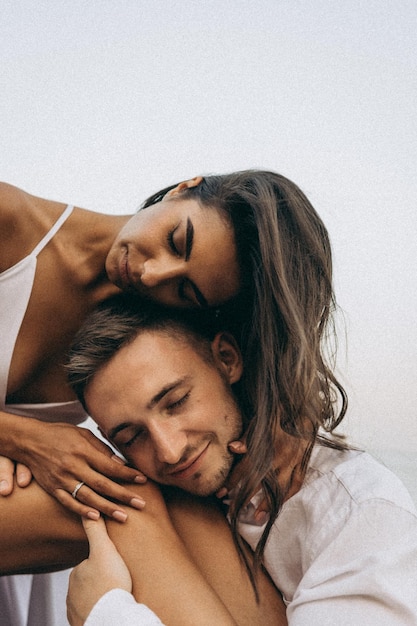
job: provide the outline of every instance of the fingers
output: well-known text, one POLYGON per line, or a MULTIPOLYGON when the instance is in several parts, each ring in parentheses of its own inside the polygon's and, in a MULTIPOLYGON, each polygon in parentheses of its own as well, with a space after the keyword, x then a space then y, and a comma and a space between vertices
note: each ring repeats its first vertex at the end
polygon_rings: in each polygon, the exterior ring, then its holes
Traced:
POLYGON ((32 478, 32 473, 29 467, 18 462, 15 469, 16 477, 16 481, 19 487, 23 488, 28 486, 31 482, 32 478))
MULTIPOLYGON (((57 499, 60 503, 74 513, 93 519, 98 519, 100 512, 119 521, 125 521, 127 514, 120 505, 124 504, 141 510, 145 504, 143 498, 136 494, 132 483, 144 483, 146 479, 141 472, 126 465, 124 461, 117 456, 112 449, 101 441, 92 433, 86 429, 64 424, 48 425, 47 436, 38 438, 28 452, 28 463, 35 479, 42 488, 57 499), (82 482, 84 486, 72 497, 76 485, 82 482), (130 487, 118 483, 130 482, 130 487)), ((13 489, 13 464, 7 459, 3 462, 4 493, 8 493, 9 481, 13 489)), ((20 480, 24 484, 30 481, 30 471, 22 465, 19 469, 20 480)))
POLYGON ((101 551, 105 550, 114 545, 111 541, 108 535, 105 523, 102 517, 100 517, 96 520, 82 518, 82 523, 88 539, 90 551, 90 557, 94 556, 96 552, 101 553, 101 551))
MULTIPOLYGON (((77 500, 83 503, 97 508, 108 516, 109 512, 108 507, 104 511, 102 507, 107 503, 107 507, 110 500, 133 507, 140 510, 144 508, 145 504, 145 500, 138 494, 136 489, 123 486, 95 472, 89 471, 85 479, 85 484, 81 490, 77 493, 77 500)), ((111 508, 115 508, 114 502, 111 502, 111 508)))
POLYGON ((228 446, 230 451, 234 454, 245 454, 247 451, 247 447, 245 442, 239 440, 237 441, 230 442, 228 446))
POLYGON ((259 525, 264 525, 267 521, 269 517, 269 512, 267 508, 266 500, 263 500, 263 501, 254 514, 254 517, 256 521, 259 525), (261 508, 264 507, 266 508, 261 508))
POLYGON ((0 456, 0 496, 6 496, 11 494, 13 490, 13 486, 14 474, 15 466, 14 461, 6 457, 0 456))
MULTIPOLYGON (((243 436, 243 440, 237 440, 233 441, 228 444, 228 448, 232 454, 239 455, 244 455, 247 451, 247 446, 243 436)), ((227 482, 231 484, 225 485, 221 488, 215 494, 217 498, 221 499, 227 496, 230 490, 237 481, 238 474, 235 469, 232 476, 229 476, 227 482)))
POLYGON ((126 463, 120 456, 116 455, 113 449, 95 436, 92 432, 84 428, 77 428, 83 435, 97 450, 102 453, 95 464, 95 469, 99 472, 118 480, 126 482, 143 483, 147 480, 145 475, 138 469, 129 467, 126 463))
POLYGON ((145 501, 137 491, 129 490, 98 474, 94 474, 96 480, 91 479, 94 485, 83 484, 77 491, 75 499, 70 492, 71 487, 66 490, 60 488, 55 491, 54 495, 65 507, 78 514, 93 520, 98 519, 99 512, 120 522, 126 521, 128 513, 119 503, 120 502, 139 510, 143 509, 145 505, 145 501), (117 499, 118 503, 113 501, 117 499))
POLYGON ((145 475, 138 469, 129 467, 122 459, 113 453, 110 458, 102 457, 95 465, 95 469, 99 472, 117 480, 125 482, 131 482, 139 484, 145 483, 147 479, 145 475))

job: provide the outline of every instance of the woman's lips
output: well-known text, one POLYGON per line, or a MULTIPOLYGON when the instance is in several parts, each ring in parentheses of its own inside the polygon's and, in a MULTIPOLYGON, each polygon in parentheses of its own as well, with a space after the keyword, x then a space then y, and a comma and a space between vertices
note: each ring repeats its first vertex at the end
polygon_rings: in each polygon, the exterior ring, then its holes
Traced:
POLYGON ((120 280, 122 288, 126 290, 132 290, 136 291, 137 289, 132 278, 129 265, 129 256, 127 246, 125 250, 120 259, 118 267, 119 271, 120 280))
POLYGON ((118 267, 120 279, 121 282, 123 287, 127 287, 130 284, 128 271, 127 258, 128 255, 127 250, 127 248, 121 256, 118 267))

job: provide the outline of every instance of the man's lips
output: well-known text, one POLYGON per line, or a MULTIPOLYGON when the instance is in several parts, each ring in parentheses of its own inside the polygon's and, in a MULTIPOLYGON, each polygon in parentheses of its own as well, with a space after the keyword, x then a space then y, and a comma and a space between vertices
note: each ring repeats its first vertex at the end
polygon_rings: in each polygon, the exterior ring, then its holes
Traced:
POLYGON ((180 479, 188 478, 198 470, 205 456, 205 454, 210 444, 209 442, 201 453, 196 456, 193 460, 187 461, 170 472, 169 471, 169 476, 175 478, 182 478, 180 479))

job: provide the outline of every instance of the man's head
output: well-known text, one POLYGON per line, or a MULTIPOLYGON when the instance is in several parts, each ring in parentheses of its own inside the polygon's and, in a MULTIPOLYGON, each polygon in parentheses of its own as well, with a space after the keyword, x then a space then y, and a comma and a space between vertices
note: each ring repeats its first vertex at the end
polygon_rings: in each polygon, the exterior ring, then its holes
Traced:
POLYGON ((68 369, 70 381, 78 396, 103 433, 122 453, 130 462, 158 483, 176 486, 198 495, 207 495, 216 491, 223 483, 232 466, 233 458, 227 445, 240 436, 242 427, 242 417, 231 387, 240 379, 242 372, 242 359, 234 338, 227 333, 198 328, 191 320, 148 304, 129 306, 125 299, 116 299, 93 314, 79 332, 72 347, 68 369))

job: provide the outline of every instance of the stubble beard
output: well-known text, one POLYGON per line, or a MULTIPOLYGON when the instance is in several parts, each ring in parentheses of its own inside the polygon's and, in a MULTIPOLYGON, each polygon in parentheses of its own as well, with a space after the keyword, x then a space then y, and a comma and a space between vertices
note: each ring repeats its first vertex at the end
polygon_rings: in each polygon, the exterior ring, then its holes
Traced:
POLYGON ((215 494, 224 484, 230 472, 233 462, 233 456, 231 453, 227 452, 223 457, 222 463, 213 476, 201 482, 202 474, 198 471, 190 480, 190 484, 183 488, 185 490, 195 496, 206 497, 215 494))

